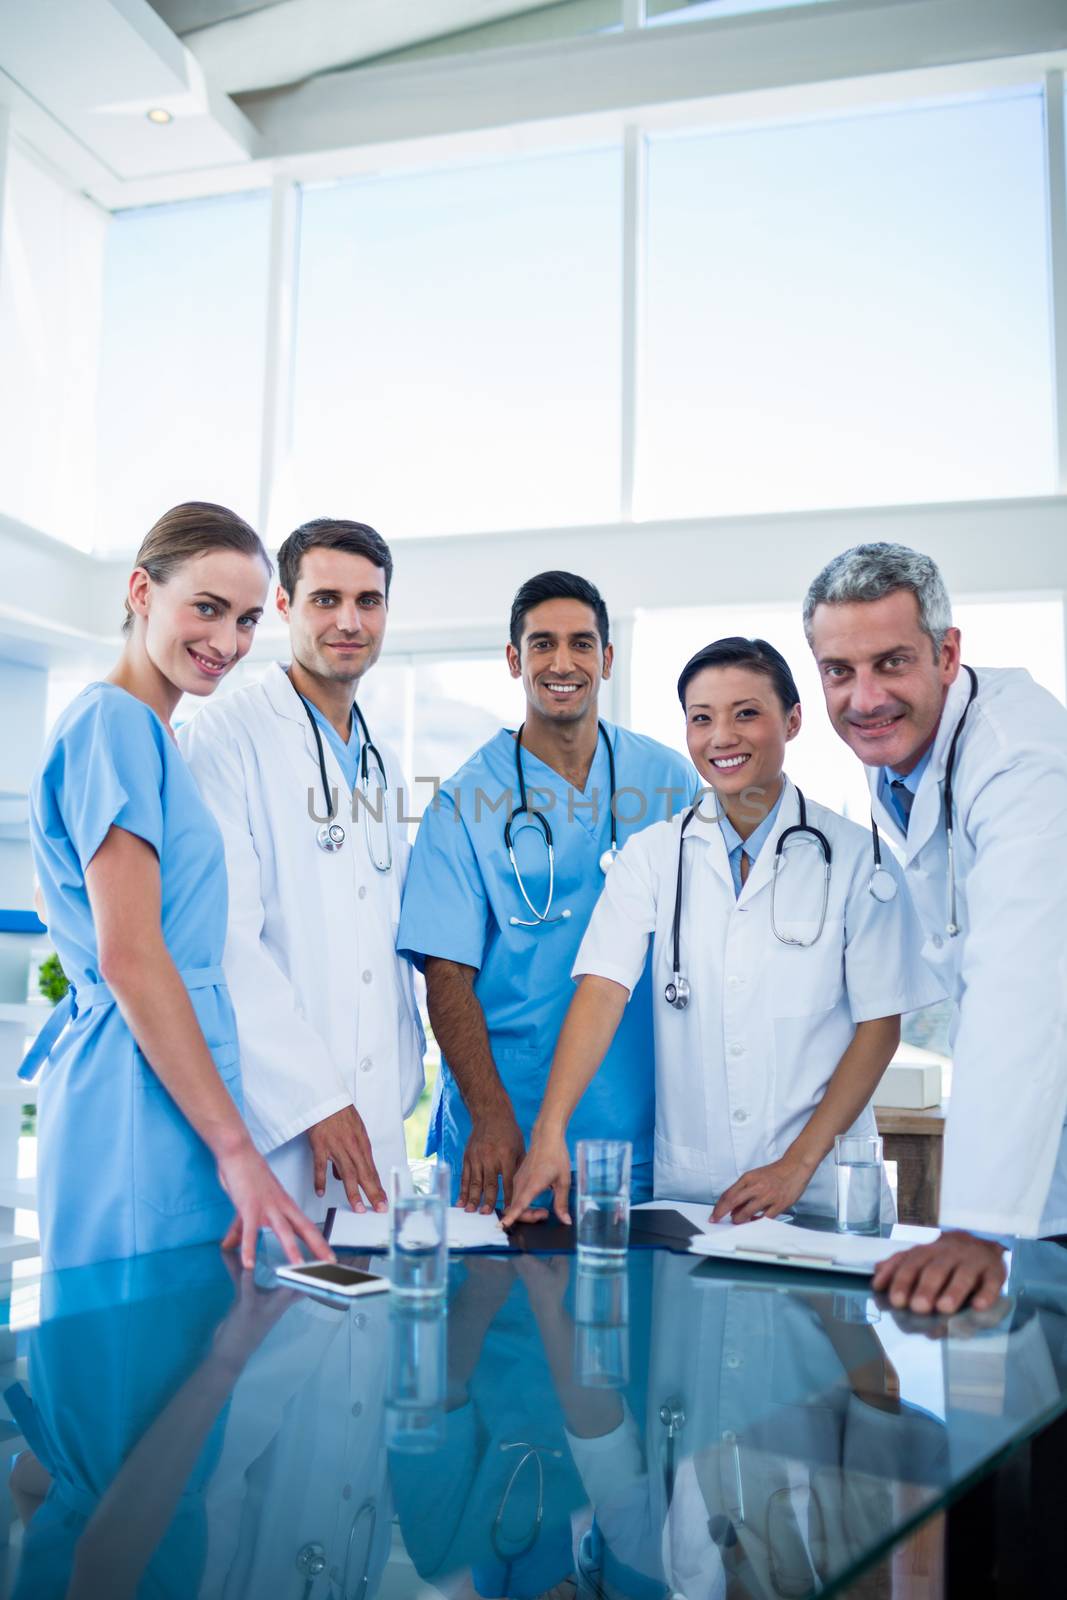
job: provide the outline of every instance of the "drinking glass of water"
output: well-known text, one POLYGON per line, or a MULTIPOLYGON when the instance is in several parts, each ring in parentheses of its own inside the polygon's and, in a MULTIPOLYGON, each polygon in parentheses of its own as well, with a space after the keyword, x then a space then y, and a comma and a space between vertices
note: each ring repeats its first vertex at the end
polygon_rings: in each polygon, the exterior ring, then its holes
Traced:
POLYGON ((876 1236, 880 1230, 882 1183, 882 1138, 875 1135, 849 1135, 838 1135, 835 1140, 835 1155, 837 1190, 836 1221, 837 1232, 876 1236))
POLYGON ((450 1170, 446 1164, 438 1163, 430 1176, 428 1193, 413 1192, 408 1171, 392 1168, 390 1206, 390 1274, 393 1294, 405 1297, 418 1298, 443 1294, 447 1286, 448 1263, 447 1214, 450 1191, 450 1170))
POLYGON ((446 1440, 445 1408, 447 1384, 447 1304, 443 1296, 392 1298, 389 1323, 390 1339, 385 1418, 386 1445, 391 1450, 406 1454, 426 1454, 443 1447, 446 1440))
POLYGON ((575 1339, 574 1372, 576 1384, 588 1388, 622 1388, 629 1380, 629 1310, 628 1291, 629 1277, 626 1261, 623 1257, 616 1266, 588 1265, 584 1259, 578 1261, 575 1285, 575 1339))
POLYGON ((632 1147, 629 1141, 583 1140, 577 1145, 577 1245, 579 1261, 588 1265, 616 1266, 625 1256, 628 1249, 632 1147))

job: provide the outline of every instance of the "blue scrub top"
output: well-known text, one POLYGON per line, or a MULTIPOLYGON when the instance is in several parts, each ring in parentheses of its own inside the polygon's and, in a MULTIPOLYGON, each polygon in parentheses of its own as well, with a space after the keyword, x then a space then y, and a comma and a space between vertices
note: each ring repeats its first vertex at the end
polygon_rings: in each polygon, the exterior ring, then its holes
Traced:
MULTIPOLYGON (((602 738, 582 792, 529 752, 521 752, 527 787, 544 811, 555 845, 554 917, 569 907, 568 919, 531 927, 511 926, 510 917, 533 920, 519 892, 503 839, 505 819, 517 800, 514 734, 503 729, 445 784, 421 821, 406 882, 398 934, 398 951, 421 967, 427 955, 478 968, 473 988, 485 1015, 493 1058, 527 1141, 544 1095, 557 1038, 575 988, 569 973, 604 880, 598 861, 610 844, 609 762, 602 738)), ((629 1001, 611 1048, 575 1110, 568 1132, 569 1145, 591 1137, 631 1140, 635 1166, 652 1158, 654 1118, 654 1060, 651 981, 647 969, 629 1001)), ((615 756, 619 847, 634 833, 685 808, 700 784, 688 760, 651 739, 605 724, 615 756)), ((472 1121, 444 1058, 426 1148, 449 1162, 456 1184, 472 1121)), ((543 911, 548 891, 548 853, 539 827, 525 818, 512 825, 516 859, 532 903, 543 911)))
POLYGON ((168 951, 190 988, 190 1000, 220 1074, 237 1104, 241 1105, 235 1021, 220 969, 227 927, 227 886, 222 838, 168 729, 150 707, 114 684, 95 683, 82 692, 60 717, 50 738, 31 796, 30 832, 35 866, 45 901, 49 933, 75 993, 75 1018, 50 1053, 40 1087, 38 1186, 42 1255, 46 1268, 78 1265, 222 1238, 234 1213, 217 1180, 215 1161, 144 1058, 108 990, 91 992, 101 982, 96 935, 84 873, 113 824, 148 842, 160 861, 162 931, 168 951))

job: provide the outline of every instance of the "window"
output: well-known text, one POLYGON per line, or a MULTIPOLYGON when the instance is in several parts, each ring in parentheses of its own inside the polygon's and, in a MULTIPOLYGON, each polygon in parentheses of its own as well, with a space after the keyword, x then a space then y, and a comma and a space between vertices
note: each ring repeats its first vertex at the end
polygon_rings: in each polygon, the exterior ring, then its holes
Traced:
POLYGON ((188 499, 223 503, 256 524, 258 520, 259 472, 269 256, 270 203, 267 194, 258 194, 122 212, 113 217, 107 243, 100 384, 97 546, 103 552, 132 552, 164 509, 188 499))
POLYGON ((84 550, 92 547, 94 486, 95 414, 102 260, 108 218, 98 208, 50 176, 13 146, 9 151, 0 270, 0 510, 84 550))
POLYGON ((653 137, 649 154, 647 317, 637 500, 642 518, 1052 493, 1055 489, 1041 94, 1035 91, 766 128, 653 137))
POLYGON ((680 5, 677 0, 646 0, 646 14, 648 27, 702 20, 711 20, 754 12, 825 3, 825 0, 691 0, 680 5))
POLYGON ((388 536, 610 521, 618 516, 621 159, 615 147, 309 189, 303 194, 292 457, 271 517, 278 530, 315 508, 370 521, 388 536))

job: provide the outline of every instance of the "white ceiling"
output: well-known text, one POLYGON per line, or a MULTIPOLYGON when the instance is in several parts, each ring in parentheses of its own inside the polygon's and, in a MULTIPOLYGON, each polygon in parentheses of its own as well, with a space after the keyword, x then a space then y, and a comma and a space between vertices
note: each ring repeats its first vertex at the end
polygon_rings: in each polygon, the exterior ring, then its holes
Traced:
POLYGON ((108 209, 268 185, 275 173, 320 178, 450 154, 474 154, 493 138, 513 149, 567 137, 614 137, 635 105, 645 118, 691 120, 810 113, 881 96, 959 92, 1027 80, 1067 63, 1067 0, 838 0, 669 28, 557 37, 619 14, 618 0, 384 0, 0 0, 0 112, 9 109, 15 138, 108 209), (146 116, 156 106, 172 114, 168 126, 155 126, 146 116), (518 29, 541 42, 501 46, 518 29))

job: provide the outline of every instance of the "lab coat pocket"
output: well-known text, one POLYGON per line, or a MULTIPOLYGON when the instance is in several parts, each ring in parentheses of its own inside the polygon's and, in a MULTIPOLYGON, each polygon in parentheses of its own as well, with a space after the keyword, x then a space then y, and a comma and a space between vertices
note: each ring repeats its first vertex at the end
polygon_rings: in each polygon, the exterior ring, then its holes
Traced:
MULTIPOLYGON (((175 1217, 225 1203, 213 1156, 139 1050, 136 1054, 137 1072, 134 1085, 134 1179, 139 1199, 158 1214, 175 1217)), ((235 1043, 212 1047, 212 1055, 220 1075, 232 1097, 240 1104, 239 1053, 235 1043)))
POLYGON ((842 920, 828 918, 817 940, 818 923, 779 922, 781 934, 801 942, 788 945, 775 938, 768 964, 768 990, 771 1015, 777 1018, 812 1016, 831 1009, 840 997, 844 982, 844 930, 842 920))

